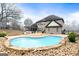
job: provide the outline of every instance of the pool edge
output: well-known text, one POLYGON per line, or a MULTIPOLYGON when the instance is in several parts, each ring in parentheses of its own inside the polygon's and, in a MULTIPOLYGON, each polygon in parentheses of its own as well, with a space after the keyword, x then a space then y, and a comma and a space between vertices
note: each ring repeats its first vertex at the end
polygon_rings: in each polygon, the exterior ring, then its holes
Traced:
MULTIPOLYGON (((6 49, 7 48, 17 50, 27 50, 27 51, 31 50, 35 51, 40 50, 50 49, 53 48, 57 48, 65 44, 66 44, 67 35, 60 35, 62 34, 58 35, 60 34, 56 35, 58 34, 54 35, 56 34, 51 35, 53 34, 49 34, 47 35, 54 36, 62 36, 63 38, 60 42, 60 44, 52 46, 48 46, 35 48, 22 48, 14 46, 11 46, 9 42, 12 38, 17 37, 22 37, 20 36, 24 37, 22 36, 28 36, 26 35, 14 36, 6 36, 5 39, 6 39, 4 43, 6 49)), ((39 37, 39 36, 38 35, 38 37, 39 37)))

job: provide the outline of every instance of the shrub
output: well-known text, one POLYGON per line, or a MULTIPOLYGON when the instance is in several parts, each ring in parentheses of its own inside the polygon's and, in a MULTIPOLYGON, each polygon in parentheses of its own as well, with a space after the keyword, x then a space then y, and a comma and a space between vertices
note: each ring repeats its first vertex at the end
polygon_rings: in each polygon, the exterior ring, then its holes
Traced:
POLYGON ((68 34, 68 38, 70 42, 75 42, 76 34, 77 33, 71 32, 68 34))
POLYGON ((7 35, 7 33, 5 32, 0 32, 0 37, 3 37, 7 35))

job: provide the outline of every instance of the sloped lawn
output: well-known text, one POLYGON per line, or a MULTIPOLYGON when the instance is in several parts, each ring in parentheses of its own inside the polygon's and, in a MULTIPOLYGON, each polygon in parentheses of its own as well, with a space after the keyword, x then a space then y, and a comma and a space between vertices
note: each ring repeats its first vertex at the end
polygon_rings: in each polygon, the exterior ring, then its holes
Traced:
POLYGON ((6 31, 4 32, 8 33, 6 34, 10 36, 22 35, 24 33, 22 31, 18 30, 13 30, 3 29, 1 30, 0 28, 0 32, 6 31))

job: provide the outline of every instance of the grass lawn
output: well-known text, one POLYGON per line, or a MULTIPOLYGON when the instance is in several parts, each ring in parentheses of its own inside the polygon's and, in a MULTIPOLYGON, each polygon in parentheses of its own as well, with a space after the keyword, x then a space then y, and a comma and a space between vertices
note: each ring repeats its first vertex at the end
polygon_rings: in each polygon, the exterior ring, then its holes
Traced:
POLYGON ((1 32, 5 31, 6 32, 8 36, 12 36, 21 35, 23 34, 23 32, 19 30, 14 30, 4 29, 0 29, 0 33, 1 32))

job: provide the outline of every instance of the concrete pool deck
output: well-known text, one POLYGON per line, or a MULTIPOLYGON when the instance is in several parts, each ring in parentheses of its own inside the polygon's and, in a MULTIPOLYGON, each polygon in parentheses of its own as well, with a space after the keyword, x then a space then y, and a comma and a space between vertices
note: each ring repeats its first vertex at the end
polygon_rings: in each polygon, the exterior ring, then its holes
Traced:
POLYGON ((53 48, 57 48, 61 46, 66 43, 66 41, 67 35, 59 34, 49 34, 43 33, 45 34, 40 33, 37 33, 33 34, 24 35, 14 36, 7 36, 5 37, 6 39, 4 43, 5 47, 8 48, 16 50, 23 50, 30 51, 33 50, 31 51, 43 50, 53 48), (57 45, 48 46, 35 48, 23 48, 10 45, 10 41, 12 38, 21 37, 28 37, 28 36, 32 37, 36 37, 49 36, 60 36, 64 38, 62 39, 61 39, 60 43, 57 45))

